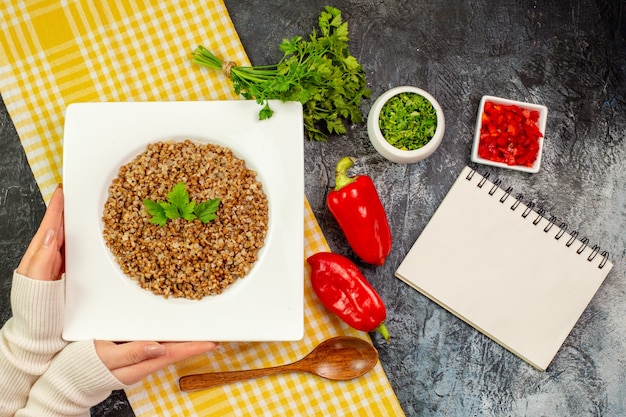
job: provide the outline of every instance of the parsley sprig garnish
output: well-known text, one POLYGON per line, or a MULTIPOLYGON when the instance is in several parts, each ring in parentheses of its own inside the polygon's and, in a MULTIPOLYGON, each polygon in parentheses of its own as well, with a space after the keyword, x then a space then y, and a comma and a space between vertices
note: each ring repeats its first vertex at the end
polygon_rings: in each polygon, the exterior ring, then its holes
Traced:
POLYGON ((173 219, 180 218, 191 221, 197 218, 205 224, 218 217, 216 213, 220 203, 220 198, 212 199, 198 204, 190 199, 189 195, 183 182, 178 182, 167 195, 168 200, 156 202, 147 198, 143 200, 144 205, 148 213, 152 216, 150 220, 151 223, 161 226, 165 225, 168 219, 173 219))
MULTIPOLYGON (((329 134, 346 134, 346 129, 343 120, 358 123, 362 121, 360 107, 361 99, 371 96, 371 90, 367 88, 364 70, 348 49, 348 23, 342 21, 340 10, 327 5, 318 18, 319 32, 314 29, 308 41, 299 36, 283 40, 279 48, 285 54, 277 65, 261 66, 232 66, 228 71, 235 92, 247 99, 253 99, 263 106, 259 113, 260 120, 269 118, 274 114, 267 100, 297 101, 303 104, 304 124, 309 138, 320 141, 326 141, 329 134)), ((224 62, 202 46, 198 46, 193 53, 192 62, 214 69, 223 70, 224 62)))

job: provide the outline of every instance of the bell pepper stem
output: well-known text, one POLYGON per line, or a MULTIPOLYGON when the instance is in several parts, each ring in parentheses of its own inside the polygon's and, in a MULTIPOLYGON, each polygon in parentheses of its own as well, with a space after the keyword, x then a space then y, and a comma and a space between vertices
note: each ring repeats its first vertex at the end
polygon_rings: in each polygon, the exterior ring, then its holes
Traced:
POLYGON ((376 331, 380 333, 389 344, 390 341, 390 336, 388 330, 383 321, 376 329, 376 331))
POLYGON ((336 174, 335 181, 335 191, 339 190, 345 186, 355 181, 355 177, 349 177, 346 172, 349 168, 353 166, 355 159, 352 157, 342 157, 338 162, 336 166, 335 173, 336 174))

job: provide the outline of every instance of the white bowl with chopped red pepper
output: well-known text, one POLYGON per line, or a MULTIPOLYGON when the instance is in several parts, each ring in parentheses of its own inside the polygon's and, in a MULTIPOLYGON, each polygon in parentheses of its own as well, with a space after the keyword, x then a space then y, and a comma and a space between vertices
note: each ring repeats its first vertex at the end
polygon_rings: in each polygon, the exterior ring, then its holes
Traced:
POLYGON ((537 173, 540 168, 548 110, 545 106, 531 103, 511 100, 493 96, 483 96, 479 106, 473 147, 471 156, 471 160, 477 163, 532 173, 537 173))
POLYGON ((419 162, 429 156, 435 151, 442 141, 445 129, 445 121, 442 108, 433 96, 427 92, 419 88, 411 86, 399 86, 391 89, 382 94, 373 104, 368 116, 367 127, 370 141, 374 147, 382 156, 391 161, 404 164, 419 162))

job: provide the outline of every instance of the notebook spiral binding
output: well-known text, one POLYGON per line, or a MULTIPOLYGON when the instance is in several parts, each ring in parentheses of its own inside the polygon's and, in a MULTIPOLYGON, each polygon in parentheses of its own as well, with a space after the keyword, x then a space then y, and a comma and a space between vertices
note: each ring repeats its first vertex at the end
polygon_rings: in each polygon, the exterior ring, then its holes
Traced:
MULTIPOLYGON (((552 215, 547 219, 548 223, 542 230, 547 233, 554 227, 557 227, 558 231, 554 237, 558 241, 567 233, 570 237, 565 244, 566 247, 571 247, 578 239, 581 245, 576 249, 577 254, 582 254, 589 244, 589 240, 586 236, 579 239, 579 231, 575 230, 567 232, 568 225, 563 222, 556 226, 557 217, 552 215)), ((535 208, 535 202, 529 202, 521 215, 524 219, 534 212, 537 216, 532 222, 536 227, 546 215, 544 208, 535 208)), ((592 251, 587 258, 590 263, 599 255, 603 258, 597 267, 601 269, 607 264, 609 256, 609 252, 605 250, 601 251, 600 245, 592 245, 592 251)), ((487 193, 492 197, 498 189, 501 189, 501 179, 496 179, 487 193)), ((518 194, 510 207, 511 210, 516 211, 519 206, 522 202, 524 197, 522 194, 518 194)), ((513 191, 512 187, 508 187, 504 192, 503 196, 499 198, 499 202, 503 204, 508 200, 513 191)), ((477 184, 477 187, 482 189, 490 177, 490 173, 486 172, 477 184)), ((470 181, 476 173, 476 170, 472 169, 465 178, 470 181)))

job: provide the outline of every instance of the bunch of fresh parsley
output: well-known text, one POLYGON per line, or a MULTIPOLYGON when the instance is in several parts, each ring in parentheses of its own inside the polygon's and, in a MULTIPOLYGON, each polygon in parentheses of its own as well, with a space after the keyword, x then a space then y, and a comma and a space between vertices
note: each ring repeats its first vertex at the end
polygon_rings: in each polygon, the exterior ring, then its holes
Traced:
POLYGON ((143 202, 148 213, 152 216, 149 222, 161 226, 165 225, 168 219, 173 219, 180 218, 191 221, 197 218, 204 223, 206 223, 217 218, 216 212, 219 206, 221 200, 218 198, 206 201, 198 204, 190 199, 189 195, 183 182, 178 182, 167 195, 169 201, 162 201, 156 202, 149 199, 144 199, 143 202))
MULTIPOLYGON (((285 54, 277 65, 263 66, 233 66, 229 71, 235 93, 247 99, 253 99, 263 106, 258 116, 261 120, 269 118, 274 114, 267 100, 297 101, 303 104, 304 124, 310 140, 326 141, 329 134, 346 134, 346 128, 342 120, 358 123, 363 120, 360 108, 361 98, 370 98, 371 90, 366 87, 365 73, 355 57, 351 55, 348 49, 348 23, 342 21, 340 10, 327 5, 318 18, 319 32, 314 29, 308 41, 299 36, 283 40, 279 48, 285 54)), ((214 69, 222 70, 224 62, 202 46, 198 46, 193 53, 192 62, 214 69)))

